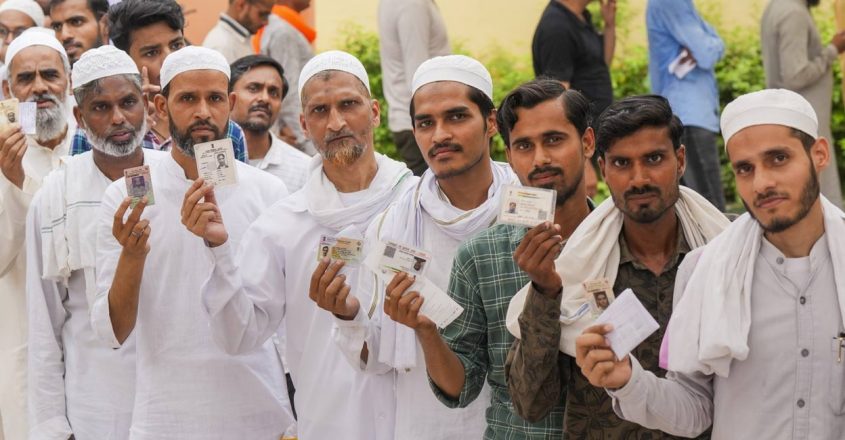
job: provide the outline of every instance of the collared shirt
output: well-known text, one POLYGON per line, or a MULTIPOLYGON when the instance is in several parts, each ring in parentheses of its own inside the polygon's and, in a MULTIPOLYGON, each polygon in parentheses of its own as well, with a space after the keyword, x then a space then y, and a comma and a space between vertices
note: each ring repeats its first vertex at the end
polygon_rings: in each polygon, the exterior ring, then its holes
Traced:
POLYGON ((25 240, 25 219, 34 194, 40 189, 43 178, 53 169, 59 166, 61 158, 67 154, 69 150, 71 135, 76 126, 72 117, 68 119, 68 132, 61 144, 52 149, 41 146, 32 136, 27 136, 27 149, 22 160, 25 178, 21 189, 15 186, 0 172, 0 356, 4 357, 0 370, 0 375, 9 379, 10 385, 4 385, 0 391, 12 399, 19 399, 20 418, 11 420, 10 424, 18 424, 25 426, 26 405, 24 392, 25 388, 27 322, 25 285, 26 259, 24 250, 25 240))
POLYGON ((532 49, 534 71, 536 76, 548 76, 557 80, 569 82, 572 89, 581 91, 593 103, 592 114, 597 117, 613 100, 613 91, 609 69, 605 61, 604 52, 604 38, 592 25, 590 13, 585 10, 583 21, 566 7, 556 0, 552 0, 545 9, 538 24, 533 38, 532 49))
MULTIPOLYGON (((66 283, 42 277, 44 267, 42 247, 43 237, 51 237, 41 231, 52 226, 42 224, 42 213, 50 209, 51 200, 45 199, 45 189, 34 198, 27 222, 27 298, 29 324, 28 329, 30 434, 32 438, 42 439, 67 438, 72 434, 79 439, 119 440, 128 438, 134 399, 135 370, 134 337, 130 338, 120 350, 112 350, 95 336, 90 323, 86 280, 82 270, 73 271, 66 283)), ((73 184, 84 189, 85 199, 67 208, 96 210, 103 194, 112 181, 96 169, 91 153, 65 160, 86 162, 92 173, 73 177, 73 184)), ((96 242, 96 235, 78 237, 79 242, 96 242)), ((68 194, 68 184, 52 191, 68 194)), ((144 159, 147 164, 153 159, 150 155, 157 152, 147 152, 144 159)), ((53 179, 53 185, 63 183, 57 179, 53 179)))
MULTIPOLYGON (((149 251, 140 285, 136 324, 131 335, 135 337, 137 380, 131 431, 132 440, 175 439, 184 440, 248 438, 253 439, 278 439, 293 422, 281 360, 271 340, 240 356, 227 353, 214 340, 200 296, 201 282, 209 277, 213 264, 204 241, 187 230, 180 222, 180 211, 185 191, 192 183, 172 157, 168 155, 156 165, 150 166, 156 203, 146 208, 142 217, 150 221, 149 251)), ((270 206, 288 194, 284 184, 274 177, 237 162, 238 184, 214 189, 218 205, 223 214, 230 241, 239 242, 250 224, 270 206)), ((122 248, 111 233, 114 213, 128 192, 122 178, 109 186, 103 198, 97 238, 97 294, 91 313, 92 327, 97 336, 119 350, 110 318, 109 293, 122 248)))
POLYGON ((451 324, 441 331, 443 338, 462 363, 465 371, 465 382, 457 401, 447 396, 431 381, 431 387, 439 400, 449 407, 465 407, 477 398, 486 380, 492 390, 491 405, 487 412, 487 427, 484 438, 502 440, 561 438, 563 422, 563 400, 558 401, 550 415, 537 423, 530 423, 518 416, 514 409, 508 392, 505 371, 505 359, 509 348, 514 339, 507 329, 505 323, 505 314, 511 298, 530 281, 527 275, 520 270, 513 259, 513 254, 526 232, 527 228, 508 225, 495 225, 462 244, 458 250, 453 263, 448 292, 464 309, 464 313, 451 324))
POLYGON ((306 182, 308 175, 312 158, 306 154, 302 152, 278 138, 274 133, 270 132, 269 134, 272 140, 270 148, 264 157, 259 159, 250 159, 249 164, 256 167, 277 177, 283 181, 288 189, 292 193, 298 191, 306 182))
POLYGON ((219 22, 208 33, 202 44, 203 46, 220 52, 230 64, 242 57, 253 54, 253 50, 250 41, 251 32, 234 19, 225 13, 221 13, 219 22))
POLYGON ((381 0, 379 4, 378 17, 380 55, 383 74, 383 88, 388 107, 388 127, 393 132, 411 130, 413 126, 409 112, 411 96, 411 85, 413 76, 420 64, 433 57, 451 54, 446 27, 436 3, 432 0, 381 0))
MULTIPOLYGON (((229 120, 225 136, 232 140, 234 152, 236 159, 242 162, 246 162, 247 158, 247 147, 242 128, 235 122, 229 120)), ((70 148, 70 155, 74 156, 91 150, 92 148, 84 129, 80 128, 75 130, 70 148)), ((149 130, 142 140, 142 147, 148 149, 152 149, 160 151, 169 151, 172 145, 172 137, 161 142, 155 133, 149 130)))
POLYGON ((714 68, 724 52, 724 44, 714 28, 702 19, 696 10, 692 0, 648 0, 646 18, 649 46, 649 74, 652 92, 667 97, 673 110, 686 126, 694 126, 706 129, 712 132, 719 133, 719 98, 714 68), (685 47, 696 60, 696 67, 681 79, 668 71, 668 66, 677 58, 685 47))
MULTIPOLYGON (((566 402, 563 426, 566 438, 644 438, 667 439, 676 437, 620 419, 614 412, 611 400, 602 388, 593 387, 581 373, 574 359, 560 352, 558 346, 560 335, 559 313, 561 296, 552 299, 531 289, 519 324, 531 328, 522 332, 523 339, 515 342, 509 355, 509 384, 513 399, 534 418, 548 411, 565 393, 566 402)), ((618 273, 612 289, 616 295, 630 287, 639 300, 660 325, 660 329, 631 351, 639 359, 644 359, 645 368, 661 376, 666 372, 658 367, 660 343, 672 312, 675 276, 681 261, 690 250, 679 223, 677 234, 677 247, 659 276, 647 269, 630 251, 622 233, 619 237, 620 257, 618 273)))
MULTIPOLYGON (((713 439, 756 438, 804 439, 840 439, 845 437, 845 360, 839 360, 839 341, 834 338, 842 333, 843 326, 835 284, 833 267, 827 240, 823 235, 814 245, 808 257, 789 259, 765 239, 762 243, 755 263, 751 294, 751 322, 748 340, 749 354, 744 361, 732 361, 728 378, 700 374, 688 375, 669 373, 663 381, 646 372, 632 356, 632 378, 626 386, 612 393, 615 409, 622 416, 650 426, 691 436, 713 424, 713 439)), ((693 251, 679 270, 677 291, 683 291, 701 255, 700 251, 693 251)))

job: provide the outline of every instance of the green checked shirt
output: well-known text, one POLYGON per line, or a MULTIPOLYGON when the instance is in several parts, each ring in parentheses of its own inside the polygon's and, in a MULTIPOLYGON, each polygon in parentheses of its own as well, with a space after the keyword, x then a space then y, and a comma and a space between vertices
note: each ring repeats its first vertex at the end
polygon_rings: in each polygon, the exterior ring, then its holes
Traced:
POLYGON ((508 391, 505 372, 505 360, 514 338, 507 330, 505 323, 506 312, 511 298, 530 281, 528 276, 520 270, 513 259, 513 254, 526 232, 527 228, 508 225, 495 225, 462 244, 455 257, 450 278, 449 293, 464 309, 464 313, 441 332, 444 339, 463 364, 465 372, 465 384, 458 399, 454 400, 444 394, 430 381, 433 390, 438 399, 450 407, 465 407, 478 396, 486 379, 492 390, 491 405, 487 410, 486 416, 488 424, 484 438, 498 440, 539 439, 558 439, 562 437, 564 392, 557 404, 548 416, 537 423, 530 423, 515 414, 508 391))

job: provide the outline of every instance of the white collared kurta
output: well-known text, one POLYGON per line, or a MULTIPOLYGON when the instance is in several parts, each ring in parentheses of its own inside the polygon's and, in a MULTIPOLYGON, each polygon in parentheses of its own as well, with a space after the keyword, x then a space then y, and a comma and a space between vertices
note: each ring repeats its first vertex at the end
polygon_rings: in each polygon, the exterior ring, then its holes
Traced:
MULTIPOLYGON (((42 211, 49 209, 49 202, 41 191, 34 199, 27 220, 27 280, 29 385, 28 389, 30 433, 32 439, 67 439, 72 433, 77 440, 122 440, 128 438, 134 399, 135 376, 134 337, 125 342, 119 350, 114 350, 97 338, 91 328, 85 278, 82 270, 74 270, 66 282, 43 278, 44 268, 41 237, 52 237, 41 230, 52 227, 42 223, 42 211)), ((66 177, 69 183, 84 188, 85 198, 75 206, 68 206, 66 212, 73 209, 97 210, 103 194, 112 181, 96 168, 91 151, 65 160, 85 167, 87 174, 66 177)), ((145 149, 145 163, 159 160, 167 154, 145 149)), ((62 186, 50 190, 67 194, 65 180, 54 179, 51 184, 62 186)), ((80 242, 96 242, 96 233, 76 238, 80 242)))
POLYGON ((298 191, 306 182, 312 157, 306 154, 278 138, 271 130, 270 134, 272 142, 270 148, 264 157, 259 159, 250 159, 249 163, 254 166, 277 177, 283 181, 291 193, 298 191))
MULTIPOLYGON (((136 440, 278 439, 293 422, 280 358, 272 342, 259 344, 239 355, 226 354, 213 340, 208 320, 202 306, 200 288, 212 273, 212 262, 203 240, 189 232, 181 223, 180 211, 185 192, 192 183, 171 156, 151 169, 156 204, 148 207, 141 218, 149 219, 151 228, 150 245, 140 289, 137 321, 133 332, 137 348, 137 369, 136 392, 130 438, 136 440)), ((242 163, 237 163, 239 184, 217 188, 215 194, 226 224, 230 242, 238 243, 249 225, 269 206, 287 195, 286 187, 277 179, 242 163)), ((97 272, 98 293, 92 311, 92 326, 99 337, 118 347, 109 316, 108 294, 122 248, 112 235, 112 220, 115 211, 127 193, 125 183, 119 180, 108 188, 103 199, 98 229, 97 272)))
POLYGON ((0 433, 12 440, 25 438, 28 431, 26 423, 26 343, 25 265, 26 259, 24 250, 25 232, 25 218, 33 197, 40 187, 43 177, 59 165, 61 157, 67 156, 76 126, 73 118, 69 118, 67 133, 62 143, 51 149, 39 145, 32 136, 27 136, 28 149, 23 158, 23 165, 26 177, 21 189, 17 188, 0 173, 0 433))
MULTIPOLYGON (((627 385, 611 394, 617 414, 628 420, 678 435, 694 436, 711 426, 713 439, 839 439, 845 437, 845 358, 838 360, 838 345, 834 338, 844 330, 834 280, 834 270, 827 241, 824 236, 817 241, 807 258, 787 258, 770 243, 764 239, 755 265, 751 301, 751 324, 748 341, 749 355, 745 361, 732 361, 728 378, 700 374, 686 375, 670 372, 663 381, 646 371, 632 358, 633 375, 627 385)), ((702 252, 698 250, 690 253, 679 268, 675 292, 683 290, 702 252)))

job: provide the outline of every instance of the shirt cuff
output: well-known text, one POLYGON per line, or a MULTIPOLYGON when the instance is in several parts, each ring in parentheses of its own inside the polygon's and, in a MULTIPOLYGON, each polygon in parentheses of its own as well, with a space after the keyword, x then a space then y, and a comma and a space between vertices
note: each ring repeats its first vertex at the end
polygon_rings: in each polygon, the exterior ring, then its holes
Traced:
POLYGON ((213 269, 209 279, 204 281, 204 285, 206 285, 214 280, 222 286, 225 285, 233 289, 214 288, 216 289, 207 289, 203 286, 202 293, 202 302, 209 315, 213 316, 220 312, 231 299, 231 295, 224 293, 226 290, 237 291, 240 287, 240 283, 237 278, 237 269, 234 263, 234 257, 230 243, 231 238, 219 246, 215 247, 207 247, 213 263, 213 269))
MULTIPOLYGON (((332 315, 334 324, 332 331, 332 335, 335 342, 352 366, 362 371, 366 369, 367 365, 361 358, 361 352, 366 342, 367 330, 369 320, 366 313, 359 308, 358 312, 353 320, 344 320, 332 315)), ((370 351, 369 356, 375 355, 370 351)))
POLYGON ((631 364, 631 377, 626 385, 616 390, 606 390, 611 397, 616 400, 625 400, 632 397, 635 398, 645 396, 645 390, 643 388, 643 383, 641 379, 643 374, 643 369, 638 361, 633 355, 629 357, 631 364))
POLYGON ((553 299, 535 289, 533 283, 530 283, 524 307, 519 319, 520 326, 532 329, 552 323, 557 326, 559 321, 562 296, 562 289, 553 299))
POLYGON ((115 334, 110 315, 109 307, 108 292, 95 300, 91 308, 91 316, 90 316, 92 328, 99 338, 110 344, 113 349, 117 349, 122 346, 115 334))

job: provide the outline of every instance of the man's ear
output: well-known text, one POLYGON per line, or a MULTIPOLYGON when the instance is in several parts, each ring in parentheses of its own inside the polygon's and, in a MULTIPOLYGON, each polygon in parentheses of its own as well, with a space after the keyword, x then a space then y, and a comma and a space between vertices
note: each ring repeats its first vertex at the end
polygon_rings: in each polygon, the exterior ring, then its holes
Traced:
POLYGON ((157 94, 154 98, 154 102, 155 110, 160 120, 169 118, 169 114, 167 106, 167 98, 161 94, 157 94))
POLYGON ((372 119, 374 127, 376 127, 380 125, 380 116, 381 112, 378 100, 374 99, 371 102, 372 111, 373 115, 372 119))
MULTIPOLYGON (((5 79, 3 80, 2 81, 2 86, 3 92, 5 97, 10 98, 14 96, 11 94, 9 80, 5 79)), ((8 75, 8 70, 7 73, 8 75)))
POLYGON ((237 101, 237 96, 235 92, 231 92, 229 95, 229 100, 230 108, 229 106, 230 113, 235 110, 234 109, 235 105, 237 101))
MULTIPOLYGON (((597 161, 602 178, 605 182, 607 181, 606 174, 605 170, 606 164, 605 158, 603 156, 599 156, 597 161)), ((584 165, 587 166, 591 166, 588 162, 584 165)))
POLYGON ((582 137, 583 153, 585 158, 592 158, 595 153, 595 133, 592 127, 587 127, 582 137))
POLYGON ((73 115, 76 121, 79 128, 84 129, 86 128, 86 125, 79 109, 78 105, 73 107, 73 115))
POLYGON ((686 166, 686 155, 685 157, 686 149, 682 143, 675 152, 678 162, 678 172, 679 177, 684 175, 686 166))
POLYGON ((98 26, 102 43, 104 45, 110 44, 109 35, 108 14, 104 14, 98 21, 98 26))
POLYGON ((827 139, 823 137, 819 137, 816 141, 810 148, 809 154, 813 165, 816 169, 817 172, 821 172, 830 162, 831 155, 830 154, 830 145, 827 139))

